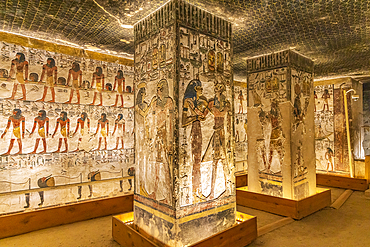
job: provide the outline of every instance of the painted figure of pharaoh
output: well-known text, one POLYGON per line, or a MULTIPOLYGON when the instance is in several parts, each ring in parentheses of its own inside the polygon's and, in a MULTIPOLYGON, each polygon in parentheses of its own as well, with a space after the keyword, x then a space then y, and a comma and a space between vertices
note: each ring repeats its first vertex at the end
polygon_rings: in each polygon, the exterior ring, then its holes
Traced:
POLYGON ((214 116, 214 132, 210 140, 213 148, 212 178, 211 181, 211 191, 208 199, 215 199, 214 191, 215 191, 216 176, 217 164, 221 161, 223 167, 225 182, 226 193, 225 196, 227 196, 230 191, 228 178, 229 174, 228 160, 228 155, 230 147, 230 142, 231 120, 232 114, 230 102, 229 102, 224 94, 226 88, 224 83, 220 81, 216 81, 214 88, 215 96, 209 100, 208 107, 210 111, 214 116), (226 126, 227 136, 225 133, 225 119, 226 121, 226 126))
POLYGON ((17 92, 18 83, 20 84, 22 91, 22 95, 23 95, 21 99, 26 100, 26 89, 25 85, 28 81, 28 68, 29 64, 28 63, 25 59, 25 55, 22 53, 17 53, 15 58, 11 63, 11 67, 9 76, 8 80, 10 81, 13 76, 14 72, 16 76, 17 82, 14 83, 12 94, 10 98, 11 99, 15 99, 15 96, 17 92))
POLYGON ((163 188, 167 188, 167 191, 162 191, 162 195, 166 198, 162 200, 164 203, 171 204, 172 192, 171 174, 172 172, 172 156, 173 122, 173 101, 171 97, 169 97, 169 92, 168 83, 166 79, 161 79, 157 84, 157 93, 156 98, 153 103, 152 113, 155 119, 155 135, 154 139, 155 153, 155 171, 154 192, 149 196, 156 199, 159 199, 158 191, 159 179, 159 167, 163 168, 162 173, 165 179, 163 188))
POLYGON ((137 129, 136 135, 136 139, 141 141, 141 145, 136 145, 137 153, 137 157, 139 169, 138 170, 138 178, 137 180, 140 184, 136 187, 140 190, 140 194, 143 195, 148 196, 147 192, 149 188, 145 185, 145 181, 147 181, 147 176, 149 171, 148 158, 148 154, 149 155, 146 151, 149 146, 149 142, 151 138, 149 135, 149 129, 148 114, 156 98, 155 95, 149 105, 145 100, 146 94, 146 83, 141 83, 137 86, 138 91, 136 99, 135 112, 136 112, 135 116, 136 122, 135 128, 137 129))
POLYGON ((52 58, 48 58, 47 61, 48 62, 44 65, 43 66, 42 74, 41 75, 40 82, 41 84, 43 80, 46 73, 46 85, 45 85, 43 94, 42 99, 38 100, 40 101, 44 101, 47 94, 47 91, 49 87, 52 95, 52 99, 48 102, 55 102, 55 93, 54 86, 57 82, 57 68, 55 65, 55 60, 52 58), (53 76, 54 74, 54 78, 53 76))
POLYGON ((201 81, 198 78, 189 82, 184 95, 183 106, 182 125, 185 129, 185 127, 191 124, 191 129, 190 136, 191 140, 192 160, 193 167, 192 170, 192 181, 193 195, 201 198, 201 173, 200 169, 202 158, 202 138, 201 121, 204 121, 209 111, 207 99, 202 94, 203 90, 201 81))
POLYGON ((282 132, 282 119, 278 101, 276 98, 271 101, 271 108, 269 112, 266 112, 261 109, 259 113, 259 119, 261 123, 264 137, 262 140, 258 140, 259 144, 259 148, 261 153, 264 166, 264 171, 269 173, 271 172, 271 168, 274 151, 277 152, 280 164, 280 167, 277 172, 281 172, 281 167, 284 157, 285 152, 284 151, 283 145, 285 138, 282 132), (267 150, 269 147, 269 155, 267 158, 267 150))

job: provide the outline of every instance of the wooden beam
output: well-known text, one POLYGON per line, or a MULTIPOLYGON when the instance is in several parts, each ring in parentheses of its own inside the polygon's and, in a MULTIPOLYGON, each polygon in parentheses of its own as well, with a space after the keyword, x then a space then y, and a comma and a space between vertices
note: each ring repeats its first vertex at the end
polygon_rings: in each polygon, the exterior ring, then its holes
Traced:
POLYGON ((99 217, 131 211, 133 210, 133 194, 129 195, 108 198, 86 201, 66 205, 62 206, 58 206, 31 211, 0 216, 0 239, 3 238, 21 234, 50 227, 67 224, 99 217))
POLYGON ((290 217, 286 217, 284 218, 279 220, 272 223, 259 228, 258 229, 258 237, 263 235, 274 230, 291 223, 295 220, 290 217))
POLYGON ((348 190, 344 191, 330 207, 337 209, 338 209, 343 205, 353 192, 352 190, 348 190))

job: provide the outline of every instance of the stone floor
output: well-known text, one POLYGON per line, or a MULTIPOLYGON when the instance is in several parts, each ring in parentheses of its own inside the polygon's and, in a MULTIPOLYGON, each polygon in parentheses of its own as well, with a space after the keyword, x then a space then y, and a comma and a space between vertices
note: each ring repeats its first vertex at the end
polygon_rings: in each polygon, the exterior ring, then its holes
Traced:
MULTIPOLYGON (((317 247, 366 246, 370 246, 370 198, 365 196, 364 192, 354 192, 340 209, 326 208, 299 221, 295 221, 259 237, 249 245, 250 247, 263 246, 269 247, 286 246, 312 246, 317 247)), ((62 247, 83 247, 87 246, 116 247, 120 246, 112 239, 111 225, 112 217, 109 216, 76 223, 50 228, 0 240, 0 247, 26 246, 29 247, 62 247)), ((252 209, 238 206, 238 210, 257 216, 258 228, 274 222, 284 217, 252 209)), ((345 190, 332 188, 332 201, 336 200, 345 190)))

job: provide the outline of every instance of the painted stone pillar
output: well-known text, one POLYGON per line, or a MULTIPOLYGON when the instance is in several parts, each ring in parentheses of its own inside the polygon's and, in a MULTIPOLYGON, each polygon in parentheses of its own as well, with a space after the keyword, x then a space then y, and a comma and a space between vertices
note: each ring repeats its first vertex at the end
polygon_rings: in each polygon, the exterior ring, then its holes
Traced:
POLYGON ((247 59, 248 107, 248 186, 251 191, 292 199, 300 199, 315 193, 316 185, 315 162, 315 146, 314 109, 313 74, 314 62, 290 49, 278 52, 247 59))
POLYGON ((231 60, 232 51, 231 42, 231 24, 207 12, 180 0, 176 0, 168 3, 135 25, 135 87, 136 91, 135 108, 135 138, 137 174, 134 207, 134 223, 150 235, 171 246, 182 246, 193 243, 214 234, 235 224, 235 199, 233 113, 233 78, 231 60))

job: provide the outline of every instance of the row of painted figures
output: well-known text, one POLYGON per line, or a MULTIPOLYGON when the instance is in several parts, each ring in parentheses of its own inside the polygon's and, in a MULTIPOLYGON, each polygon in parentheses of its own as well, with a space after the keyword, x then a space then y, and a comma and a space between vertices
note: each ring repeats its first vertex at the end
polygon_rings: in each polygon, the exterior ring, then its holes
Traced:
MULTIPOLYGON (((32 82, 41 83, 45 80, 45 85, 43 95, 39 101, 44 101, 47 95, 47 92, 50 87, 52 99, 48 102, 55 102, 55 92, 54 87, 55 85, 66 86, 71 86, 71 90, 69 99, 66 103, 72 103, 74 91, 76 91, 77 97, 77 104, 80 104, 80 96, 79 89, 91 89, 95 87, 96 90, 91 105, 95 105, 97 94, 100 96, 100 106, 103 102, 102 91, 117 91, 115 105, 116 107, 120 97, 121 101, 121 107, 123 107, 123 93, 125 89, 125 78, 122 70, 118 70, 114 82, 114 86, 110 83, 105 83, 105 76, 101 67, 96 67, 96 71, 92 75, 92 83, 82 79, 83 72, 80 70, 80 66, 78 62, 72 63, 72 67, 69 71, 67 80, 63 77, 58 77, 57 67, 53 58, 48 58, 46 64, 43 66, 40 80, 38 80, 38 73, 32 73, 28 76, 29 65, 23 53, 17 53, 16 58, 12 60, 9 75, 7 69, 0 69, 0 78, 5 78, 9 81, 16 79, 10 99, 15 99, 19 84, 22 91, 22 97, 21 99, 26 100, 26 90, 25 83, 32 82)), ((131 93, 131 87, 127 86, 126 91, 131 93)))
MULTIPOLYGON (((67 138, 75 136, 80 127, 79 141, 76 151, 79 151, 79 145, 81 142, 84 135, 88 135, 90 130, 90 120, 88 117, 87 113, 83 112, 77 120, 77 125, 74 133, 70 132, 70 120, 68 117, 67 112, 62 111, 59 118, 56 121, 55 129, 52 135, 52 139, 56 135, 59 127, 60 127, 60 135, 58 148, 55 152, 60 152, 63 140, 65 144, 65 150, 61 152, 68 152, 68 145, 67 138)), ((25 136, 25 119, 20 109, 14 109, 13 114, 9 117, 7 125, 1 137, 4 138, 11 126, 13 127, 13 133, 7 153, 1 155, 8 155, 11 153, 15 140, 17 140, 19 148, 18 154, 22 154, 22 140, 25 136)), ((42 153, 46 153, 47 148, 46 139, 49 135, 49 119, 46 115, 46 110, 39 110, 38 115, 34 120, 34 123, 29 136, 32 136, 38 125, 38 137, 36 141, 34 150, 31 154, 36 154, 40 139, 42 140, 44 149, 42 153)), ((98 147, 94 150, 100 150, 102 139, 104 139, 105 147, 105 151, 107 148, 107 136, 110 134, 109 129, 109 122, 106 113, 102 113, 97 125, 96 132, 91 136, 96 136, 100 128, 100 133, 98 147)), ((115 123, 113 132, 111 134, 112 136, 117 135, 117 140, 115 149, 118 149, 120 141, 122 145, 121 148, 124 148, 125 121, 122 114, 118 114, 115 123)))

